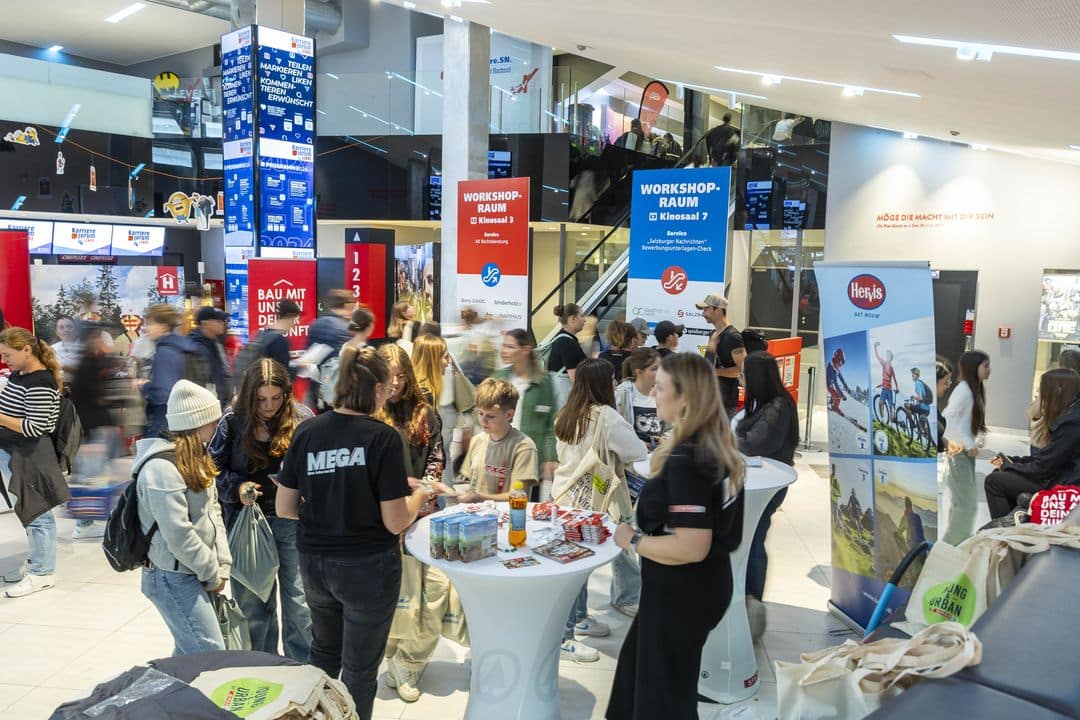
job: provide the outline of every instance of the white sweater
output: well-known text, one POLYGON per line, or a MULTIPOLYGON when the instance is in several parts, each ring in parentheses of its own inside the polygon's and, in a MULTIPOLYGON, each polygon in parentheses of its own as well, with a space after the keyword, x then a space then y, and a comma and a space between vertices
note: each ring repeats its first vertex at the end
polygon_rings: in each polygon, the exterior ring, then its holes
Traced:
POLYGON ((962 444, 965 450, 971 450, 982 446, 983 439, 981 433, 977 437, 972 431, 972 416, 974 405, 973 393, 969 385, 962 380, 952 392, 947 406, 943 413, 947 423, 945 437, 950 440, 962 444))
POLYGON ((624 419, 615 409, 607 406, 593 406, 591 421, 585 431, 581 442, 572 445, 558 439, 556 448, 559 466, 555 472, 552 493, 553 497, 559 497, 574 481, 573 473, 588 450, 603 445, 608 449, 609 457, 600 460, 615 465, 618 471, 624 466, 646 457, 647 451, 645 444, 638 438, 631 424, 624 419))

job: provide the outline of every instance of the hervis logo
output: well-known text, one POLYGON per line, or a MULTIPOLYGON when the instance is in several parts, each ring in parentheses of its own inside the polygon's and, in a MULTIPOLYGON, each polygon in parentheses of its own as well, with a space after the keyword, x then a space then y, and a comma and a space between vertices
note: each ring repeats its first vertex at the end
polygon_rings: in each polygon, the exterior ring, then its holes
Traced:
POLYGON ((686 289, 688 278, 686 272, 681 267, 675 266, 670 266, 662 273, 661 280, 662 289, 669 294, 674 295, 680 294, 686 289))
POLYGON ((848 297, 853 304, 860 308, 868 310, 875 309, 881 306, 886 298, 886 289, 884 283, 878 278, 869 274, 863 274, 855 277, 848 283, 848 297))

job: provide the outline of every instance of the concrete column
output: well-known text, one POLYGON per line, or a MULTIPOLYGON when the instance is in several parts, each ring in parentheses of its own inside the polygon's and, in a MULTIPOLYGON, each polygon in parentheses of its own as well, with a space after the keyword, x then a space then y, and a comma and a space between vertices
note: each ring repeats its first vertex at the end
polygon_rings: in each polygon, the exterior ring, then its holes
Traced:
POLYGON ((457 201, 459 180, 486 179, 490 115, 490 32, 487 27, 467 22, 462 23, 447 19, 444 23, 443 62, 442 203, 440 320, 445 323, 458 323, 460 311, 457 287, 457 201))
POLYGON ((300 35, 305 35, 305 0, 258 0, 255 7, 256 24, 273 28, 300 35))

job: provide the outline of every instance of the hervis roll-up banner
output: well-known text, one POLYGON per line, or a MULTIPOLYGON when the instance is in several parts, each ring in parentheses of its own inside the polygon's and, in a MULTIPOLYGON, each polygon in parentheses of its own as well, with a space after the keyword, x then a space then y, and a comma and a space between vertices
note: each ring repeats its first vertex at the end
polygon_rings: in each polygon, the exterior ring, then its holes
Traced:
MULTIPOLYGON (((832 610, 865 628, 889 578, 910 549, 937 538, 937 411, 932 281, 929 263, 825 263, 814 267, 821 295, 823 351, 828 417, 832 528, 832 610)), ((891 600, 890 612, 905 605, 923 563, 919 561, 908 569, 891 600)))
POLYGON ((642 317, 653 327, 659 321, 668 320, 686 326, 686 333, 680 341, 680 351, 703 353, 713 328, 694 306, 711 293, 723 295, 726 272, 730 167, 688 169, 638 170, 633 174, 633 185, 627 299, 627 318, 642 317))

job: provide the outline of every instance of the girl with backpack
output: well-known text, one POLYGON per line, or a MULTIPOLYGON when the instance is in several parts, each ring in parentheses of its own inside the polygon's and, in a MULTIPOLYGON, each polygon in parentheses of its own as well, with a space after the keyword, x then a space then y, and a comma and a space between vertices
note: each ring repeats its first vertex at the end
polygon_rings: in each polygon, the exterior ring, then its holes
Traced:
POLYGON ((282 459, 299 424, 313 415, 308 408, 292 400, 292 384, 285 368, 273 359, 263 358, 253 363, 244 374, 238 396, 224 412, 208 448, 211 457, 220 471, 216 483, 226 528, 231 529, 243 507, 257 503, 269 523, 279 559, 276 585, 266 602, 234 578, 231 584, 231 594, 246 617, 253 650, 277 654, 279 637, 278 598, 280 592, 282 640, 286 656, 304 664, 309 659, 311 638, 311 621, 300 577, 296 521, 278 517, 275 510, 276 486, 271 479, 280 469, 282 459))
MULTIPOLYGON (((646 446, 637 436, 633 427, 615 410, 614 373, 609 361, 588 358, 577 367, 576 378, 565 408, 560 413, 555 424, 559 463, 552 492, 555 504, 568 505, 588 510, 607 510, 619 523, 632 515, 630 496, 626 488, 624 467, 647 456, 646 446), (592 487, 595 465, 586 468, 591 456, 617 476, 609 482, 610 506, 606 508, 584 506, 580 498, 593 496, 582 484, 592 487)), ((562 655, 580 662, 591 662, 599 659, 598 651, 575 641, 575 635, 602 637, 610 634, 610 628, 588 615, 586 582, 579 595, 565 629, 562 655)), ((624 552, 614 560, 611 597, 619 611, 632 617, 635 613, 640 589, 639 570, 624 552)))
POLYGON ((144 535, 150 538, 148 565, 142 571, 142 592, 158 610, 173 636, 176 655, 226 649, 211 596, 223 590, 229 577, 232 561, 215 482, 218 470, 205 445, 214 434, 221 416, 221 406, 216 394, 187 380, 180 380, 174 386, 168 398, 166 418, 171 439, 154 438, 137 441, 134 466, 140 526, 144 535))
MULTIPOLYGON (((390 394, 383 408, 374 416, 399 431, 405 446, 407 474, 410 487, 437 482, 443 476, 444 448, 439 415, 421 391, 408 356, 399 345, 383 345, 377 352, 388 363, 391 375, 390 394)), ((419 624, 398 628, 388 647, 387 683, 406 702, 415 702, 420 698, 419 681, 442 633, 442 621, 450 600, 450 583, 446 575, 434 567, 423 564, 407 554, 402 555, 403 572, 419 573, 419 624)), ((421 516, 436 510, 434 503, 430 503, 419 512, 421 516)))
POLYGON ((0 357, 12 373, 0 392, 0 471, 5 487, 14 497, 16 515, 26 530, 29 544, 29 567, 27 573, 21 565, 16 574, 3 576, 4 583, 17 583, 4 592, 9 597, 20 597, 53 587, 56 558, 56 525, 52 509, 68 499, 69 495, 50 435, 58 423, 63 383, 60 365, 52 349, 23 328, 14 327, 0 332, 0 357))
POLYGON ((947 424, 945 438, 959 444, 961 451, 951 454, 944 482, 949 491, 950 500, 947 524, 941 539, 951 545, 957 545, 973 534, 977 508, 977 493, 975 471, 975 457, 985 440, 985 382, 990 376, 990 358, 986 353, 979 351, 968 351, 961 356, 959 364, 961 382, 953 390, 944 413, 947 424))

